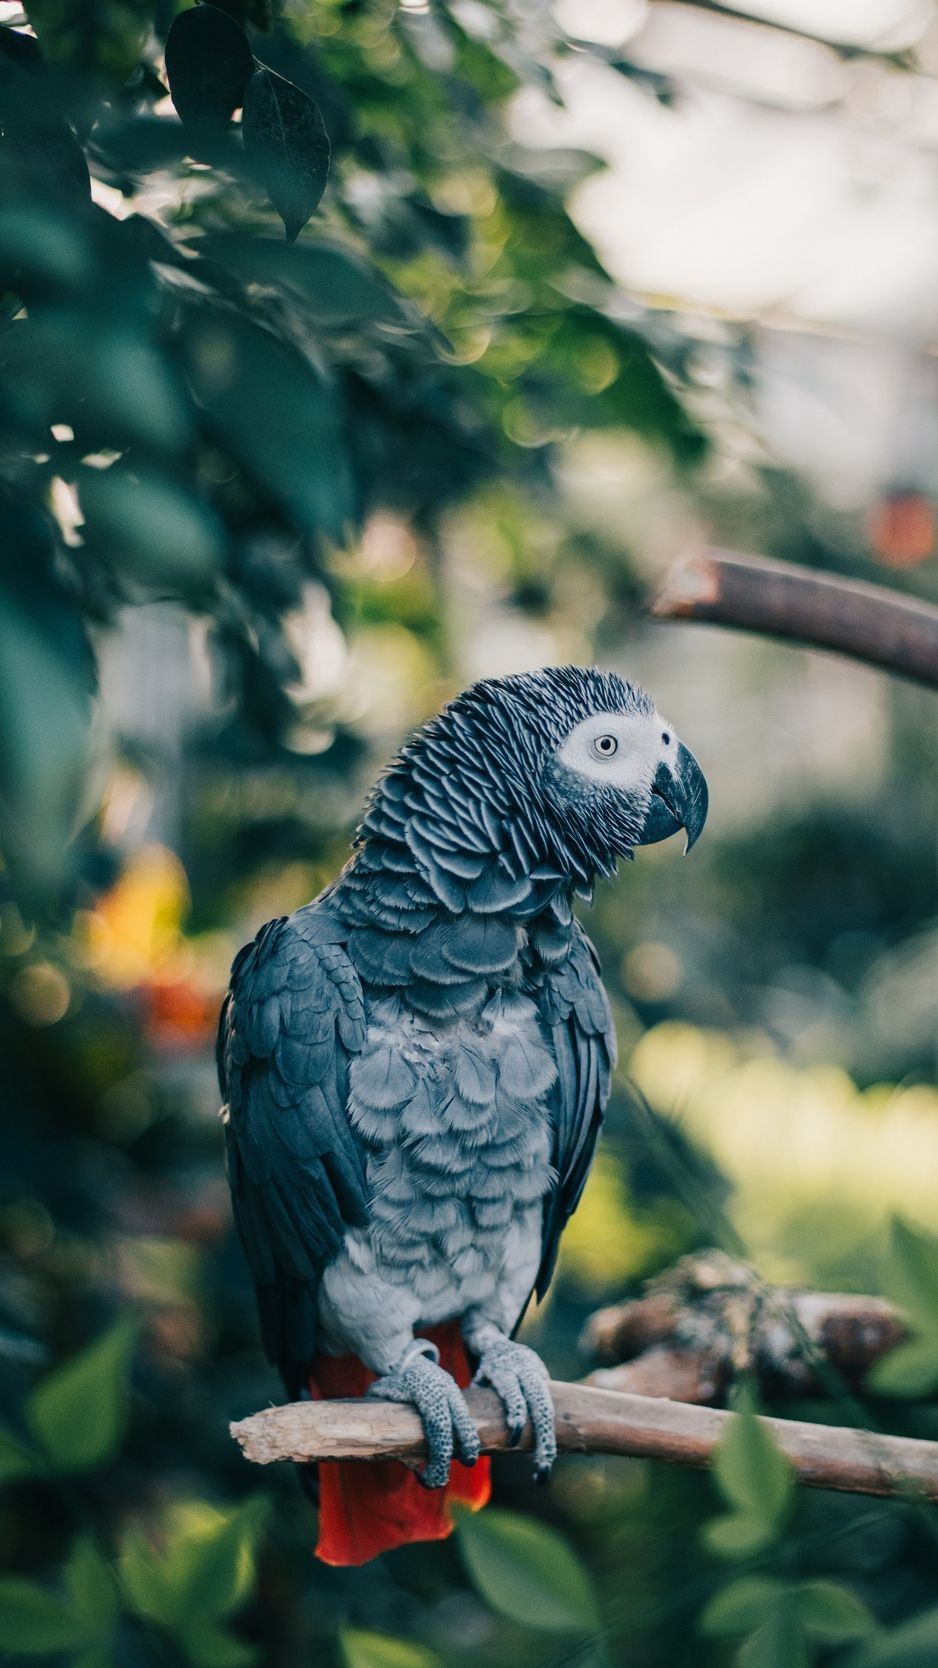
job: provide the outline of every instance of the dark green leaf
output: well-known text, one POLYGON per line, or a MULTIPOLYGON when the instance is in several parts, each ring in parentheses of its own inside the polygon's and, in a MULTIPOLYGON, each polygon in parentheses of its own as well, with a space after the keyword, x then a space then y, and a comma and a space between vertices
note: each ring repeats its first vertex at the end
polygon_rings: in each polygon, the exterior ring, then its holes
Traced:
POLYGON ((711 1636, 731 1636, 750 1632, 762 1625, 768 1611, 779 1599, 785 1590, 783 1583, 777 1577, 754 1575, 732 1581, 711 1598, 701 1617, 700 1626, 702 1633, 711 1636))
POLYGON ((352 488, 340 434, 338 398, 313 365, 266 330, 245 319, 218 314, 214 319, 198 315, 186 333, 186 346, 193 392, 208 414, 218 439, 302 530, 320 530, 339 542, 352 514, 352 488))
POLYGON ((910 1227, 895 1217, 891 1224, 884 1280, 885 1293, 911 1315, 914 1322, 924 1331, 938 1331, 938 1239, 910 1227))
POLYGON ((56 548, 50 520, 38 506, 0 487, 0 515, 8 558, 0 573, 0 842, 15 885, 30 907, 41 907, 57 897, 69 872, 69 850, 82 793, 91 715, 92 664, 76 602, 62 590, 55 573, 56 548))
POLYGON ((741 1399, 739 1410, 726 1426, 714 1452, 713 1465, 714 1477, 726 1501, 745 1517, 762 1523, 768 1532, 778 1526, 789 1505, 793 1488, 791 1467, 780 1451, 768 1426, 756 1417, 751 1397, 747 1394, 741 1399))
POLYGON ((195 1605, 203 1618, 222 1617, 238 1605, 250 1589, 254 1577, 253 1544, 260 1526, 265 1503, 255 1499, 238 1509, 223 1514, 201 1505, 179 1514, 170 1529, 166 1554, 176 1590, 187 1597, 190 1610, 195 1605))
POLYGON ((598 1608, 588 1573, 567 1542, 552 1529, 507 1510, 491 1509, 477 1514, 459 1512, 457 1531, 460 1551, 468 1572, 481 1595, 497 1612, 524 1626, 561 1633, 585 1632, 597 1625, 598 1608))
POLYGON ((132 1612, 146 1620, 170 1626, 184 1613, 184 1605, 174 1587, 172 1574, 138 1529, 131 1529, 125 1536, 118 1571, 125 1602, 132 1612))
POLYGON ((79 203, 89 203, 91 196, 90 175, 84 153, 75 135, 65 121, 51 114, 38 113, 33 120, 17 110, 5 119, 3 135, 0 139, 0 175, 8 169, 15 179, 17 195, 27 196, 36 192, 79 203))
POLYGON ((0 1580, 0 1640, 5 1651, 30 1655, 69 1650, 87 1643, 87 1632, 61 1597, 25 1579, 11 1577, 0 1580))
POLYGON ((938 1334, 932 1333, 926 1336, 908 1340, 901 1343, 871 1369, 866 1381, 868 1389, 878 1395, 918 1397, 929 1395, 938 1385, 938 1334))
POLYGON ((345 1668, 442 1668, 439 1658, 431 1651, 411 1641, 392 1637, 378 1633, 353 1629, 343 1629, 338 1638, 345 1668))
POLYGON ((915 1615, 895 1628, 879 1634, 849 1656, 849 1668, 933 1668, 938 1656, 938 1607, 932 1607, 915 1615))
POLYGON ((170 477, 145 467, 130 469, 115 465, 107 469, 82 469, 78 478, 79 497, 86 522, 85 539, 120 576, 161 592, 190 596, 203 594, 213 579, 224 549, 223 528, 209 508, 181 489, 170 477))
POLYGON ((36 1458, 5 1429, 0 1426, 0 1484, 9 1483, 33 1473, 37 1468, 36 1458))
POLYGON ((119 1595, 114 1574, 90 1537, 84 1536, 76 1541, 64 1569, 64 1589, 74 1614, 86 1627, 89 1632, 100 1634, 104 1639, 112 1632, 116 1624, 120 1608, 119 1595))
POLYGON ((704 1526, 702 1537, 705 1545, 718 1556, 730 1558, 748 1558, 766 1549, 777 1537, 776 1525, 762 1516, 749 1515, 744 1513, 729 1513, 714 1520, 704 1526))
POLYGON ((237 1638, 227 1630, 209 1621, 197 1619, 175 1630, 174 1637, 188 1659, 197 1668, 248 1668, 258 1661, 258 1649, 237 1638))
POLYGON ((138 1327, 133 1320, 122 1319, 94 1343, 44 1378, 28 1399, 27 1412, 32 1427, 50 1461, 61 1471, 89 1468, 106 1460, 121 1441, 127 1419, 129 1403, 129 1370, 138 1327))
POLYGON ((106 4, 89 5, 87 0, 29 0, 26 9, 29 21, 36 32, 46 60, 70 69, 103 77, 115 87, 121 86, 139 63, 152 22, 146 6, 139 0, 107 0, 106 4))
MULTIPOLYGON (((214 1623, 244 1600, 254 1581, 253 1547, 266 1507, 264 1500, 255 1499, 224 1514, 200 1502, 182 1503, 172 1510, 161 1526, 159 1551, 152 1547, 138 1530, 131 1530, 125 1539, 120 1570, 122 1584, 129 1607, 143 1617, 158 1622, 180 1638, 193 1636, 193 1629, 209 1629, 201 1643, 205 1651, 213 1639, 219 1651, 229 1648, 228 1635, 219 1635, 214 1623)), ((232 1641, 231 1650, 242 1648, 232 1641)))
POLYGON ((273 71, 261 66, 252 76, 245 91, 242 127, 246 158, 284 224, 287 240, 293 241, 319 205, 327 183, 330 160, 330 144, 318 107, 308 95, 273 71))
POLYGON ((243 102, 245 89, 256 67, 249 40, 240 24, 220 9, 209 5, 198 5, 176 16, 167 38, 165 52, 166 72, 174 105, 182 121, 199 132, 224 129, 243 102))
POLYGON ((742 1646, 737 1657, 738 1668, 811 1668, 811 1652, 792 1603, 784 1599, 771 1610, 764 1623, 742 1646))
POLYGON ((864 1637, 874 1629, 874 1621, 865 1605, 848 1589, 832 1581, 818 1580, 803 1583, 795 1591, 794 1600, 799 1620, 809 1637, 826 1643, 837 1644, 864 1637))
POLYGON ((353 251, 318 239, 291 246, 271 238, 232 235, 203 237, 200 247, 239 276, 278 289, 285 287, 304 302, 304 311, 319 323, 338 326, 352 323, 385 322, 399 327, 428 328, 430 324, 396 292, 382 274, 353 251))
POLYGON ((85 234, 85 229, 61 214, 36 204, 19 203, 14 207, 0 208, 0 277, 13 288, 20 291, 26 283, 32 288, 38 281, 46 292, 51 288, 75 288, 93 281, 94 266, 91 246, 85 234))
POLYGON ((0 409, 6 405, 11 421, 22 427, 25 438, 42 442, 51 423, 67 422, 96 449, 120 450, 135 441, 174 451, 181 448, 189 433, 189 414, 171 362, 137 320, 122 318, 117 308, 116 303, 108 314, 90 313, 79 306, 47 309, 10 327, 0 345, 0 369, 3 381, 0 409))
POLYGON ((3 26, 0 30, 0 55, 21 69, 32 70, 39 68, 42 62, 42 57, 38 42, 35 38, 11 27, 3 26))

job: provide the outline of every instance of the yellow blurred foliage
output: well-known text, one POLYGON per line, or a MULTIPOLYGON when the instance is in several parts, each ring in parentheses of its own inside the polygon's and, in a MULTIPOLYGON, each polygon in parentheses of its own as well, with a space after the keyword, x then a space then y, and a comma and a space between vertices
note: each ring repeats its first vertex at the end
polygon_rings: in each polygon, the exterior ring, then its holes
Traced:
POLYGON ((593 1296, 608 1288, 652 1273, 684 1249, 688 1223, 680 1205, 656 1205, 654 1215, 644 1216, 635 1210, 629 1198, 626 1179, 612 1152, 599 1148, 580 1205, 565 1230, 561 1250, 561 1272, 593 1296))
POLYGON ((144 982, 175 964, 183 946, 182 923, 189 906, 189 890, 183 866, 173 853, 161 845, 144 846, 130 858, 117 882, 97 903, 93 911, 84 911, 76 921, 76 935, 83 959, 105 984, 118 989, 129 989, 144 982))
POLYGON ((894 1212, 931 1229, 934 1225, 935 1177, 938 1172, 938 1091, 924 1085, 857 1087, 846 1072, 833 1065, 799 1067, 775 1055, 749 1051, 726 1035, 668 1022, 652 1029, 637 1043, 628 1070, 653 1106, 678 1121, 688 1136, 711 1155, 736 1190, 729 1208, 735 1225, 766 1275, 775 1279, 821 1278, 846 1260, 848 1248, 869 1247, 871 1236, 878 1238, 884 1220, 894 1212))

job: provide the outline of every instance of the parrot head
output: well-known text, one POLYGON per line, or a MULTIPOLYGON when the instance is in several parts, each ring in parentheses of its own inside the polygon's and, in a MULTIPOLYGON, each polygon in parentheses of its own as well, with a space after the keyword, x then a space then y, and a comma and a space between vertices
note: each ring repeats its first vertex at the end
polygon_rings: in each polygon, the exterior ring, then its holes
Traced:
POLYGON ((633 857, 635 848, 660 841, 684 828, 688 851, 702 832, 709 804, 706 782, 698 763, 645 692, 612 672, 566 665, 486 680, 466 690, 406 744, 397 766, 427 783, 435 773, 437 790, 458 799, 460 792, 485 802, 496 816, 508 815, 529 851, 583 879, 613 872, 618 859, 633 857))
POLYGON ((606 837, 616 856, 631 856, 632 847, 656 843, 683 829, 686 836, 685 853, 695 844, 704 827, 708 809, 708 785, 696 760, 645 692, 611 674, 605 674, 599 702, 593 700, 589 673, 583 679, 585 715, 569 730, 554 751, 545 775, 544 790, 561 813, 583 816, 606 837), (618 695, 617 705, 604 705, 602 696, 618 695))

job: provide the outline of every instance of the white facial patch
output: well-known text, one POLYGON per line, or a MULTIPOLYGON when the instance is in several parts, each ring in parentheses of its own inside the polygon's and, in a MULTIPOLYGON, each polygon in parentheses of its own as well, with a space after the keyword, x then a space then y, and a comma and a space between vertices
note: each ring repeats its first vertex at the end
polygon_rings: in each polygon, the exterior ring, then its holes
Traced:
POLYGON ((605 785, 639 798, 650 791, 659 763, 676 751, 677 743, 671 726, 657 714, 597 713, 582 721, 566 738, 557 756, 564 766, 593 782, 605 785))

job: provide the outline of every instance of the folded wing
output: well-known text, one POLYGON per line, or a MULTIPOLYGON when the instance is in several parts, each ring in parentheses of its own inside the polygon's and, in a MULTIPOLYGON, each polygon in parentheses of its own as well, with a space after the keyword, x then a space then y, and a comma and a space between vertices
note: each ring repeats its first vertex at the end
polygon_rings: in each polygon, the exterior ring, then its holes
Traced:
POLYGON ((364 1043, 365 1023, 361 984, 326 908, 314 904, 268 924, 236 959, 220 1022, 217 1053, 220 1085, 225 1102, 228 1167, 235 1217, 255 1282, 265 1349, 295 1392, 304 1379, 303 1368, 316 1354, 317 1293, 323 1269, 339 1249, 348 1228, 367 1222, 363 1150, 346 1117, 349 1065, 364 1043))

